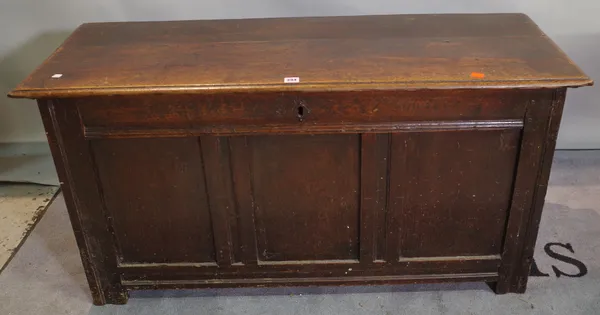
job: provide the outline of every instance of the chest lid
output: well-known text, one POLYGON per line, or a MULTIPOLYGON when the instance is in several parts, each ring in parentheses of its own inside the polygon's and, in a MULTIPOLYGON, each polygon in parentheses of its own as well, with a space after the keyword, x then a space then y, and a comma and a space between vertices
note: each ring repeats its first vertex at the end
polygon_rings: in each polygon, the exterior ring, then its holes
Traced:
POLYGON ((440 15, 398 15, 220 20, 154 22, 120 22, 83 24, 35 71, 8 95, 12 97, 39 98, 158 93, 209 93, 255 91, 326 91, 481 88, 519 88, 572 87, 593 83, 525 14, 445 14, 440 15))

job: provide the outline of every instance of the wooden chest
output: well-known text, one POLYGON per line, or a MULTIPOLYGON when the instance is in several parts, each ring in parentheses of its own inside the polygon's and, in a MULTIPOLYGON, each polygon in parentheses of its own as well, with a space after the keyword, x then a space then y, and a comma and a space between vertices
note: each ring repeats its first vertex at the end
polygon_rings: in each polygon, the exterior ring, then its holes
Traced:
POLYGON ((474 14, 470 15, 412 15, 85 24, 9 96, 37 99, 51 146, 75 234, 95 304, 126 303, 129 290, 143 289, 296 285, 350 285, 455 281, 487 281, 500 293, 525 291, 567 87, 593 84, 525 14, 474 14))

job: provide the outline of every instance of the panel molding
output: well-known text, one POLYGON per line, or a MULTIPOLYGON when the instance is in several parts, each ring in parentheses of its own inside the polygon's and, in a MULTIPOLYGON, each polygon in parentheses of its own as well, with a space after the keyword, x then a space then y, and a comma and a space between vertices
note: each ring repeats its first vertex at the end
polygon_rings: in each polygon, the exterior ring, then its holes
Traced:
POLYGON ((361 133, 360 154, 360 236, 360 261, 364 264, 370 264, 383 261, 383 256, 385 252, 384 246, 386 238, 385 231, 388 191, 388 176, 387 172, 390 146, 389 141, 390 134, 385 134, 361 133))
POLYGON ((163 268, 179 268, 183 267, 202 268, 214 268, 220 266, 216 263, 212 262, 198 263, 190 263, 186 262, 178 263, 126 263, 120 262, 122 263, 118 263, 117 267, 121 269, 133 269, 156 268, 156 267, 163 268))
POLYGON ((199 278, 236 278, 242 271, 246 277, 259 278, 284 277, 289 274, 308 276, 364 276, 384 276, 392 274, 399 275, 421 275, 431 273, 442 269, 449 273, 497 272, 501 261, 500 257, 495 255, 489 256, 437 257, 440 259, 428 258, 418 258, 397 262, 393 264, 379 263, 375 265, 365 265, 356 260, 330 260, 308 261, 262 262, 254 266, 249 266, 239 263, 228 266, 220 266, 216 264, 180 263, 158 264, 128 264, 119 266, 119 270, 126 272, 125 279, 129 280, 138 279, 142 275, 145 279, 149 275, 153 275, 154 279, 174 280, 178 276, 184 277, 191 276, 199 278), (318 269, 314 268, 318 263, 318 269))
POLYGON ((447 256, 425 257, 400 257, 397 262, 420 262, 435 261, 439 262, 460 261, 487 261, 485 260, 499 261, 502 255, 498 254, 496 255, 480 255, 458 256, 447 256))
POLYGON ((241 262, 248 265, 256 265, 258 261, 257 239, 255 231, 255 207, 254 196, 251 177, 251 154, 249 154, 248 141, 247 137, 229 137, 229 150, 232 181, 234 198, 238 224, 239 242, 241 254, 241 262))
POLYGON ((402 209, 404 208, 406 177, 406 169, 408 164, 407 149, 409 143, 404 135, 400 134, 390 134, 389 144, 388 185, 387 200, 386 223, 386 247, 385 260, 389 262, 397 262, 401 254, 401 225, 402 209))
POLYGON ((278 261, 260 261, 258 265, 265 266, 291 266, 298 265, 296 266, 307 265, 314 265, 316 264, 321 265, 352 264, 357 264, 361 261, 352 259, 341 259, 339 260, 300 260, 278 261))
POLYGON ((387 284, 408 284, 417 282, 422 283, 428 282, 430 283, 451 281, 452 282, 465 281, 463 282, 480 281, 496 281, 498 278, 498 272, 481 272, 477 273, 459 273, 437 274, 407 275, 363 276, 333 277, 304 277, 282 278, 254 278, 220 279, 175 280, 123 280, 122 284, 130 289, 183 288, 203 288, 226 287, 261 286, 302 285, 332 285, 347 284, 364 285, 387 284))
POLYGON ((239 261, 239 256, 237 242, 237 222, 231 220, 232 214, 235 210, 234 198, 231 180, 231 170, 229 160, 229 151, 228 138, 206 136, 199 138, 201 157, 204 169, 209 208, 214 237, 216 257, 219 266, 227 266, 239 261))
MULTIPOLYGON (((500 263, 501 255, 484 255, 482 256, 451 256, 429 257, 424 257, 402 258, 397 261, 400 263, 409 263, 426 264, 429 262, 449 262, 453 263, 457 262, 478 261, 493 261, 500 263)), ((276 266, 301 267, 305 267, 308 265, 329 265, 333 267, 340 266, 356 265, 361 263, 361 260, 347 259, 340 260, 301 260, 279 261, 259 261, 257 265, 260 267, 276 266)), ((124 269, 173 269, 196 268, 216 268, 220 266, 216 263, 188 263, 185 262, 181 263, 119 263, 117 268, 124 269)), ((246 265, 242 263, 234 263, 233 267, 246 265)), ((375 264, 382 264, 386 262, 382 261, 375 264)))
POLYGON ((332 133, 339 134, 379 133, 406 132, 435 131, 464 130, 491 129, 523 128, 523 121, 519 119, 504 119, 500 120, 478 120, 444 121, 399 122, 387 123, 359 123, 345 124, 341 123, 321 124, 307 124, 303 123, 282 125, 210 125, 181 128, 176 126, 164 128, 149 128, 145 127, 135 128, 88 126, 84 126, 84 134, 87 139, 102 138, 107 138, 186 137, 208 135, 216 136, 276 134, 328 134, 332 133))

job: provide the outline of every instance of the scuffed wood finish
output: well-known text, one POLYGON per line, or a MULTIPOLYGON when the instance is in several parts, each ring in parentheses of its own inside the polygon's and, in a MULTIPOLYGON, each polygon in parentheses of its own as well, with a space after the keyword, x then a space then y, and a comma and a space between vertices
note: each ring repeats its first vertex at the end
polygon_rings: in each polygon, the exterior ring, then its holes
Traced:
POLYGON ((191 288, 205 288, 252 287, 303 286, 310 285, 314 286, 335 285, 371 285, 394 284, 432 283, 451 282, 495 281, 497 277, 495 273, 477 273, 443 274, 411 275, 394 274, 390 272, 390 275, 368 277, 370 276, 331 276, 313 277, 271 278, 260 280, 250 278, 246 279, 221 279, 199 280, 190 279, 186 276, 186 280, 123 280, 123 284, 127 287, 134 290, 161 289, 171 289, 175 287, 180 289, 191 288))
POLYGON ((168 263, 177 262, 215 262, 215 252, 204 175, 198 142, 195 138, 180 138, 176 139, 132 139, 120 141, 99 140, 91 143, 96 162, 104 200, 111 223, 114 227, 116 240, 120 251, 120 262, 168 263), (149 165, 161 166, 152 170, 147 169, 149 165), (135 178, 135 184, 122 178, 135 178))
POLYGON ((240 261, 239 243, 240 239, 237 228, 238 224, 234 194, 230 164, 230 151, 228 138, 207 137, 200 137, 200 142, 202 150, 202 156, 197 157, 202 159, 204 167, 206 184, 212 223, 212 228, 214 235, 218 264, 222 266, 227 266, 240 261))
POLYGON ((491 255, 500 253, 511 192, 520 135, 520 128, 501 130, 457 131, 394 134, 392 145, 392 162, 396 162, 396 155, 405 155, 397 158, 405 163, 394 163, 390 169, 392 181, 390 185, 391 204, 389 210, 399 217, 396 227, 400 234, 400 257, 464 256, 475 255, 491 255))
POLYGON ((250 143, 251 179, 253 188, 256 230, 256 236, 258 240, 258 255, 261 261, 318 260, 331 260, 358 259, 359 251, 359 206, 360 138, 356 135, 297 135, 293 136, 263 136, 247 137, 250 143))
POLYGON ((519 159, 519 168, 516 176, 511 208, 505 239, 505 244, 516 244, 516 246, 504 246, 503 261, 501 268, 501 276, 495 287, 496 292, 501 293, 513 292, 524 293, 526 288, 529 271, 532 262, 533 250, 541 217, 542 208, 548 182, 553 154, 565 97, 565 89, 558 89, 548 93, 548 97, 541 100, 531 100, 525 116, 526 126, 524 130, 519 159))
POLYGON ((10 95, 37 98, 64 192, 71 221, 95 304, 126 303, 129 290, 166 288, 255 287, 286 285, 344 285, 470 281, 489 281, 497 293, 524 292, 538 229, 566 88, 592 83, 524 14, 468 15, 427 15, 86 24, 79 28, 56 53, 10 95), (300 83, 282 84, 284 76, 301 76, 300 83), (61 78, 48 79, 54 73, 64 74, 61 78))
POLYGON ((85 135, 89 138, 124 138, 186 136, 197 135, 231 135, 273 133, 285 134, 296 133, 304 134, 331 133, 390 132, 399 130, 495 128, 510 125, 522 126, 522 114, 525 106, 520 100, 523 94, 515 91, 499 91, 495 90, 469 91, 458 90, 454 91, 421 91, 415 92, 393 91, 380 91, 341 93, 236 93, 224 95, 183 95, 176 98, 161 95, 142 97, 120 96, 89 99, 74 98, 64 100, 79 108, 85 129, 85 135))
POLYGON ((123 287, 117 268, 117 250, 105 211, 93 158, 89 143, 85 141, 79 120, 78 111, 71 106, 64 106, 59 101, 39 100, 38 104, 48 139, 67 208, 78 246, 94 304, 98 305, 111 304, 125 304, 129 296, 127 290, 123 287))
POLYGON ((512 283, 512 287, 509 291, 524 293, 526 289, 527 281, 533 260, 533 254, 539 228, 545 197, 547 190, 551 167, 555 148, 566 95, 566 89, 556 89, 554 92, 546 134, 543 153, 534 193, 533 205, 529 213, 528 226, 524 240, 525 245, 521 249, 520 255, 517 258, 520 263, 516 268, 513 278, 517 278, 517 281, 512 283))
POLYGON ((532 88, 578 86, 591 84, 591 80, 524 14, 448 14, 444 15, 400 15, 199 21, 115 23, 92 23, 83 25, 38 69, 10 94, 15 97, 70 97, 96 95, 158 93, 221 93, 237 91, 327 91, 380 89, 487 88, 521 87, 532 88), (284 77, 299 77, 300 83, 284 84, 284 77), (50 78, 56 74, 63 74, 59 79, 50 78))

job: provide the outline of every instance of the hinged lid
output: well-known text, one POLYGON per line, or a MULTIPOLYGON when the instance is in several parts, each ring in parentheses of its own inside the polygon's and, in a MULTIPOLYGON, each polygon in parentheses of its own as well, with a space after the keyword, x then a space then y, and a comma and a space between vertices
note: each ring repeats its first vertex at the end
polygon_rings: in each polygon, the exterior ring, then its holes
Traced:
POLYGON ((441 15, 401 15, 226 20, 149 22, 95 23, 82 25, 31 75, 8 95, 15 97, 40 98, 99 95, 161 93, 208 93, 242 91, 320 91, 390 89, 520 88, 573 87, 593 84, 591 80, 524 14, 445 14, 441 15))

